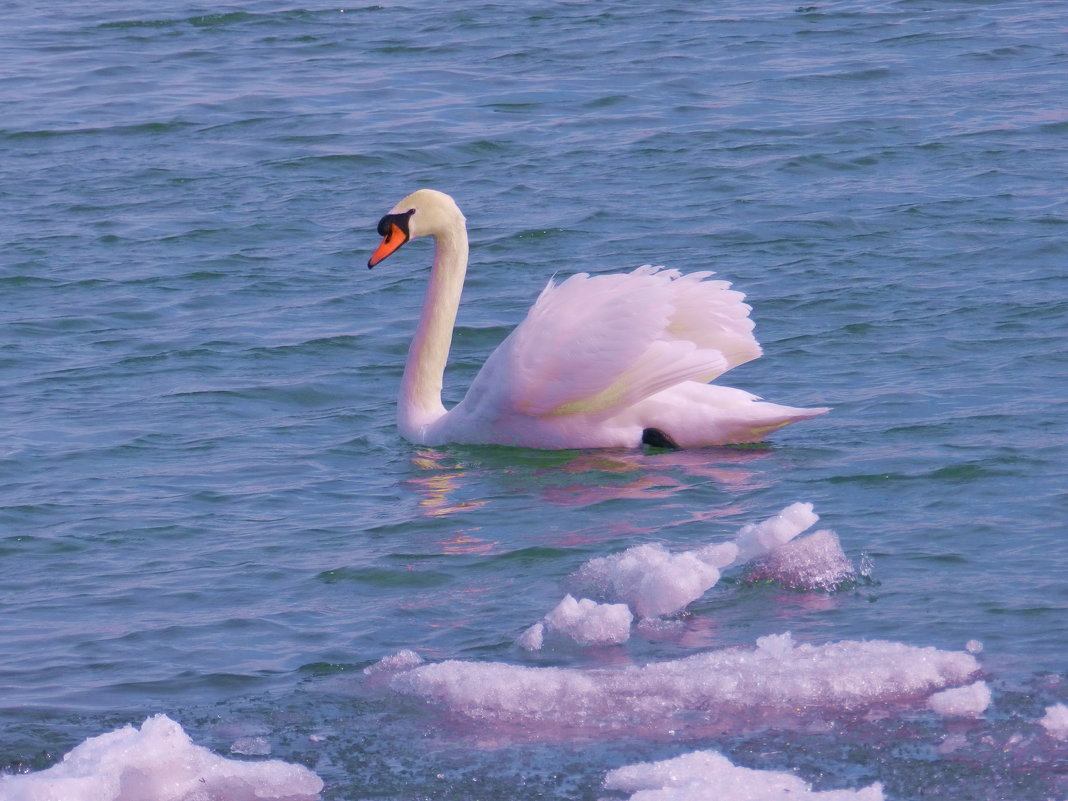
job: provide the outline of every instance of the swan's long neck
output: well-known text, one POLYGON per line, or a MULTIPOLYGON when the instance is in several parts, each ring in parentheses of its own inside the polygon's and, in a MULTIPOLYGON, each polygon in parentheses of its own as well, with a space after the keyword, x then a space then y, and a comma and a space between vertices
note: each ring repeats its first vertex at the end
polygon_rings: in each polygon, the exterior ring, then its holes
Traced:
POLYGON ((410 347, 401 386, 398 408, 398 425, 403 436, 411 441, 424 442, 427 427, 446 414, 441 398, 444 371, 450 348, 468 261, 468 242, 466 230, 462 221, 435 236, 435 256, 423 309, 416 333, 410 347))

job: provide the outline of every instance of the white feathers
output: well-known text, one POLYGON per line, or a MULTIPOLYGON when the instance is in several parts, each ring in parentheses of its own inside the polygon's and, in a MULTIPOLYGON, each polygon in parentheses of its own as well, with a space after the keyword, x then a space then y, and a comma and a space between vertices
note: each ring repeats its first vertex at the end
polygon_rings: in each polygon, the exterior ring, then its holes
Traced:
POLYGON ((726 290, 726 281, 703 283, 678 276, 677 272, 646 265, 630 273, 594 276, 581 273, 545 290, 508 342, 508 382, 515 411, 535 417, 582 413, 607 418, 658 392, 683 381, 708 382, 741 361, 730 362, 723 350, 752 359, 760 353, 741 293, 726 290))

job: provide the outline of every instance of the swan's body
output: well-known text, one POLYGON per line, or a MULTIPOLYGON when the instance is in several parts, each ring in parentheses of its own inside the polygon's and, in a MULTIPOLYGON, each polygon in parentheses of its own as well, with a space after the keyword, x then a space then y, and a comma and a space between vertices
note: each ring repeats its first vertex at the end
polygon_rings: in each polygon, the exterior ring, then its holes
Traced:
POLYGON ((727 370, 761 355, 743 295, 724 281, 708 280, 712 272, 687 274, 645 265, 630 273, 592 276, 580 272, 557 285, 550 281, 526 317, 489 357, 461 402, 447 412, 441 401, 442 382, 467 265, 468 247, 465 219, 450 196, 424 188, 403 199, 378 225, 384 240, 369 262, 372 267, 411 238, 428 235, 435 239, 435 256, 424 308, 408 354, 398 404, 398 426, 404 438, 419 444, 468 443, 502 444, 547 449, 641 446, 644 441, 692 447, 761 441, 772 430, 828 411, 823 408, 802 409, 765 402, 744 391, 707 383, 727 370))

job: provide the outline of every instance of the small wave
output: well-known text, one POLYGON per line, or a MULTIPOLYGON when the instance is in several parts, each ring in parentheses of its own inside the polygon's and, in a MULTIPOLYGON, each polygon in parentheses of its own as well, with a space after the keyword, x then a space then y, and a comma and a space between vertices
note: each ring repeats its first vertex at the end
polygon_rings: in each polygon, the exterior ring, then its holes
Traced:
POLYGON ((141 20, 133 19, 112 21, 101 23, 97 28, 104 29, 115 29, 124 30, 142 28, 164 28, 185 25, 201 28, 218 28, 267 18, 271 15, 258 14, 247 12, 230 12, 194 16, 190 17, 176 18, 145 19, 141 20))
POLYGON ((401 589, 438 587, 445 585, 454 580, 448 574, 436 571, 418 570, 394 570, 371 567, 362 568, 342 568, 326 571, 319 574, 318 579, 325 584, 353 583, 383 588, 397 588, 401 589))

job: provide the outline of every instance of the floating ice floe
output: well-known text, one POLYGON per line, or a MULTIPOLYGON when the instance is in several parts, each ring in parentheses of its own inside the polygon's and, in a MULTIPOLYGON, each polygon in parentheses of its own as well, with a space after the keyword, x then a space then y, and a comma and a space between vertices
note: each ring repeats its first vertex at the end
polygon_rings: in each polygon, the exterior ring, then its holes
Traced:
POLYGON ((834 532, 824 529, 785 543, 751 562, 745 572, 745 580, 749 582, 772 581, 790 589, 811 590, 832 590, 848 581, 855 580, 856 575, 852 564, 843 551, 838 538, 834 532))
POLYGON ((948 689, 931 695, 927 702, 930 708, 941 715, 949 717, 976 717, 982 714, 991 703, 991 692, 985 681, 979 681, 963 687, 948 689))
POLYGON ((583 646, 610 645, 625 642, 629 637, 633 616, 626 604, 600 604, 588 599, 576 600, 569 594, 550 612, 540 622, 533 625, 520 636, 517 644, 528 650, 540 650, 546 639, 570 642, 583 646))
POLYGON ((225 759, 193 743, 178 723, 163 715, 147 718, 139 730, 129 725, 115 731, 87 739, 64 756, 62 761, 49 769, 24 775, 0 775, 0 798, 6 801, 312 801, 318 799, 324 783, 306 767, 277 760, 251 762, 225 759))
POLYGON ((734 765, 725 756, 713 751, 698 751, 671 759, 650 763, 640 763, 619 768, 609 772, 603 782, 606 789, 632 793, 629 801, 769 801, 802 801, 807 798, 816 801, 884 801, 881 785, 877 783, 859 790, 815 791, 798 776, 785 772, 750 769, 734 765))
MULTIPOLYGON (((568 579, 567 584, 574 594, 604 601, 626 603, 641 619, 679 613, 718 582, 723 570, 776 552, 819 520, 810 503, 795 503, 769 519, 744 526, 732 541, 714 544, 688 551, 672 552, 658 544, 643 544, 619 553, 590 560, 568 579)), ((764 577, 792 582, 791 586, 801 586, 807 581, 815 581, 818 586, 829 587, 841 582, 852 570, 833 533, 822 530, 805 539, 810 543, 767 566, 764 577)))
POLYGON ((639 617, 645 618, 666 615, 680 611, 717 583, 720 577, 720 567, 703 559, 694 551, 670 552, 660 544, 642 544, 620 553, 594 559, 587 563, 568 579, 567 587, 606 601, 626 603, 639 617))
POLYGON ((509 725, 546 724, 552 726, 606 729, 662 728, 737 728, 763 718, 788 719, 860 710, 876 705, 926 698, 931 693, 968 682, 980 668, 973 655, 883 641, 843 641, 823 645, 795 644, 788 633, 758 639, 755 647, 740 647, 704 652, 682 659, 637 666, 598 668, 533 667, 495 662, 444 661, 398 670, 388 677, 387 686, 399 693, 420 697, 460 717, 509 725))
POLYGON ((1050 736, 1058 740, 1068 740, 1068 706, 1062 703, 1049 706, 1045 710, 1045 715, 1038 722, 1046 731, 1050 736))
POLYGON ((816 523, 820 519, 814 512, 812 503, 794 503, 784 509, 776 515, 761 522, 747 524, 740 529, 733 542, 739 548, 734 564, 741 564, 768 553, 790 541, 816 523))

